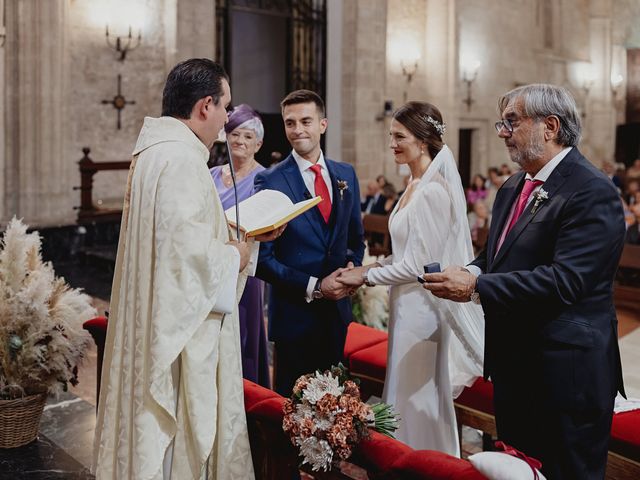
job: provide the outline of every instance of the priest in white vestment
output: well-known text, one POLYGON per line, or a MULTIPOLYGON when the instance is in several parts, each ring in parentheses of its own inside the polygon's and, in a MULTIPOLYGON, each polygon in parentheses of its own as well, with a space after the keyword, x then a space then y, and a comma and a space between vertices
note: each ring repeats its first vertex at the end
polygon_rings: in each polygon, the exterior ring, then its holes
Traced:
POLYGON ((97 479, 182 480, 198 479, 245 480, 254 478, 244 407, 237 305, 245 283, 249 249, 246 243, 230 241, 229 228, 207 166, 210 146, 227 120, 226 108, 230 102, 230 90, 226 74, 220 65, 205 59, 192 59, 177 65, 169 75, 163 96, 163 117, 145 119, 133 155, 126 196, 113 285, 96 430, 94 468, 97 479))

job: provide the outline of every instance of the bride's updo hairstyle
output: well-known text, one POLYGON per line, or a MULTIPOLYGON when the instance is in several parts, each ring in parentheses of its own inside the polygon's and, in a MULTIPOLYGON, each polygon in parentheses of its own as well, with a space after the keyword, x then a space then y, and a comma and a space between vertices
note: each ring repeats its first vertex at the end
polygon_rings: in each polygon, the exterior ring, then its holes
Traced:
POLYGON ((440 152, 444 144, 442 138, 445 131, 445 125, 442 118, 441 112, 432 103, 412 101, 405 104, 394 112, 393 118, 405 127, 420 141, 424 142, 432 159, 440 152))

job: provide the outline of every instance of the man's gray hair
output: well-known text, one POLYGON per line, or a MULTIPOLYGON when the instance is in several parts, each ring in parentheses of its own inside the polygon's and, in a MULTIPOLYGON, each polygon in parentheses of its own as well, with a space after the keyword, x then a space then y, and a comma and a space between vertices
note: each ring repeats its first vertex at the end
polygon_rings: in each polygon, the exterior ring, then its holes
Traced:
POLYGON ((580 118, 574 97, 566 88, 549 84, 532 84, 513 89, 501 97, 498 102, 498 108, 500 115, 510 102, 517 98, 522 98, 523 114, 535 120, 542 119, 552 115, 557 116, 561 122, 556 141, 559 145, 576 147, 579 142, 581 135, 581 123, 580 118))

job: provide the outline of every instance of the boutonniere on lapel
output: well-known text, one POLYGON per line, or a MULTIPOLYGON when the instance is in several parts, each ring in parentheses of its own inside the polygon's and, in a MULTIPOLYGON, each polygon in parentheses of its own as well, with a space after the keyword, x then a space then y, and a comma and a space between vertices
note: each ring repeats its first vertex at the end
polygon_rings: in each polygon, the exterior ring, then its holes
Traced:
POLYGON ((542 187, 535 193, 534 194, 534 204, 531 210, 531 214, 535 214, 535 213, 541 204, 549 198, 548 193, 549 192, 545 191, 542 187))
POLYGON ((344 193, 349 187, 348 182, 345 180, 337 180, 337 185, 338 191, 340 195, 340 199, 343 200, 344 193))

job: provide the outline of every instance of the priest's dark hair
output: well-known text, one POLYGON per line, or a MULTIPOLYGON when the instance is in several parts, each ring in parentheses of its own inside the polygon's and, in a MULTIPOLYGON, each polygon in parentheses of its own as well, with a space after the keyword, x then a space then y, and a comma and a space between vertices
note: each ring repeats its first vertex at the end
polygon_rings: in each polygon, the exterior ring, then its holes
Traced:
POLYGON ((282 111, 287 106, 296 104, 307 103, 315 103, 319 116, 321 119, 325 117, 325 106, 321 97, 316 93, 309 90, 301 89, 289 93, 280 103, 282 111))
POLYGON ((441 112, 432 104, 425 102, 411 101, 397 109, 393 114, 393 118, 409 130, 417 139, 425 144, 432 160, 440 151, 444 145, 442 137, 444 130, 444 124, 441 112))
POLYGON ((182 119, 189 119, 194 105, 201 99, 211 95, 214 104, 217 106, 223 94, 222 79, 229 81, 229 77, 221 65, 211 60, 204 58, 194 58, 179 63, 172 69, 167 78, 163 93, 162 108, 162 116, 169 116, 182 119))

